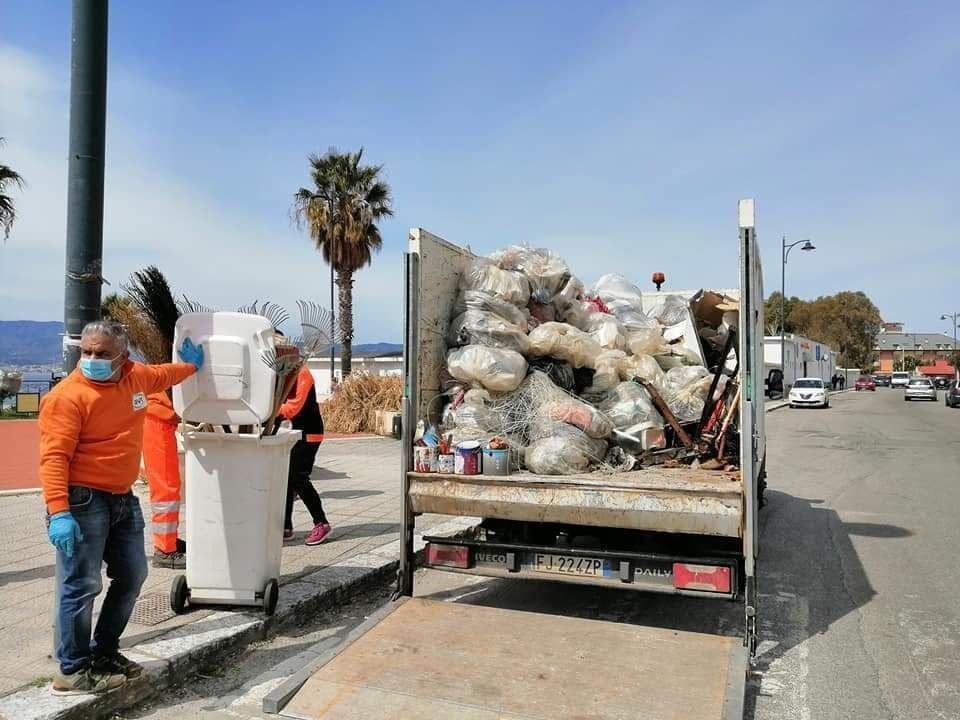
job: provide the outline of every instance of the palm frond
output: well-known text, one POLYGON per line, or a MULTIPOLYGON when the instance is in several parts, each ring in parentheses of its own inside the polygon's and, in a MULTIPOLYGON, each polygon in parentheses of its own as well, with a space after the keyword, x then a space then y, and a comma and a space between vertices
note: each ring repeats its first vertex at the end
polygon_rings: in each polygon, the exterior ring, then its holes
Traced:
POLYGON ((176 323, 180 316, 180 311, 166 279, 160 270, 154 266, 149 266, 143 270, 133 273, 128 282, 120 286, 137 308, 154 324, 163 340, 172 348, 176 323))
MULTIPOLYGON (((7 165, 0 164, 0 230, 3 234, 4 243, 8 239, 14 222, 17 216, 13 198, 8 194, 11 188, 23 189, 25 185, 24 178, 7 165)), ((5 139, 0 136, 0 146, 5 145, 5 139)))

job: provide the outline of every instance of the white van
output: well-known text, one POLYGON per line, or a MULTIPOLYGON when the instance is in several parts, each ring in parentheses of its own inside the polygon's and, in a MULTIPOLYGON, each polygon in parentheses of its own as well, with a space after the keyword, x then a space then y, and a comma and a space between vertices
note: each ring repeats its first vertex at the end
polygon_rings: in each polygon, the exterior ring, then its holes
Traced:
POLYGON ((910 373, 906 372, 893 372, 891 376, 891 388, 900 388, 902 389, 907 387, 909 382, 910 373))

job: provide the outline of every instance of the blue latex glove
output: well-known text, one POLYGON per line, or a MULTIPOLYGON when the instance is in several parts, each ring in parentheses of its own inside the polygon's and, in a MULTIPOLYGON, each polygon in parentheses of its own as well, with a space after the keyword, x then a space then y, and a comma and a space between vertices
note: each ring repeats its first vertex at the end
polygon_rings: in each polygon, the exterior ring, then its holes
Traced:
POLYGON ((195 345, 190 338, 185 338, 179 350, 179 356, 182 361, 193 364, 198 371, 201 369, 204 361, 204 354, 202 345, 195 345))
POLYGON ((69 511, 54 514, 50 519, 48 530, 49 539, 55 547, 69 558, 73 556, 76 545, 84 540, 79 525, 69 511))

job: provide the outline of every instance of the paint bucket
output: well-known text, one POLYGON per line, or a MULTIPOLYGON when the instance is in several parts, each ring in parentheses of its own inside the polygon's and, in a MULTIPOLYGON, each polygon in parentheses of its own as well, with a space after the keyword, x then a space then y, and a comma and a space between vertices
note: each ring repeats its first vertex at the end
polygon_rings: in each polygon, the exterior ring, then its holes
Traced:
POLYGON ((418 446, 414 448, 414 471, 420 473, 433 473, 438 471, 438 461, 437 448, 418 446))
POLYGON ((470 441, 459 444, 457 448, 455 460, 455 474, 464 475, 476 475, 481 473, 481 451, 480 442, 470 441))
POLYGON ((491 475, 505 476, 510 474, 510 454, 508 449, 502 449, 484 448, 482 452, 482 465, 484 474, 491 475))
POLYGON ((455 455, 451 453, 452 454, 438 454, 438 473, 453 474, 455 471, 455 455))

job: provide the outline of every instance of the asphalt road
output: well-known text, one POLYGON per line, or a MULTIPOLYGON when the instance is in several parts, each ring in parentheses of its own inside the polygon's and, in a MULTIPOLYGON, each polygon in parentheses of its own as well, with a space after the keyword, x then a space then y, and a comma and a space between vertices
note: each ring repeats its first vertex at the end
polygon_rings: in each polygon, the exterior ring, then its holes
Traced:
MULTIPOLYGON (((901 392, 883 388, 874 393, 849 393, 836 397, 830 410, 780 410, 768 415, 770 503, 761 511, 761 646, 756 678, 748 684, 747 719, 960 719, 960 609, 956 552, 960 545, 960 410, 951 411, 939 403, 903 403, 901 392)), ((739 606, 731 603, 540 583, 463 578, 433 571, 418 572, 419 593, 458 601, 736 636, 743 630, 739 606)), ((298 653, 328 634, 349 628, 386 600, 385 589, 378 589, 344 608, 251 649, 200 679, 122 717, 164 718, 197 717, 259 717, 260 698, 298 665, 298 653)))

